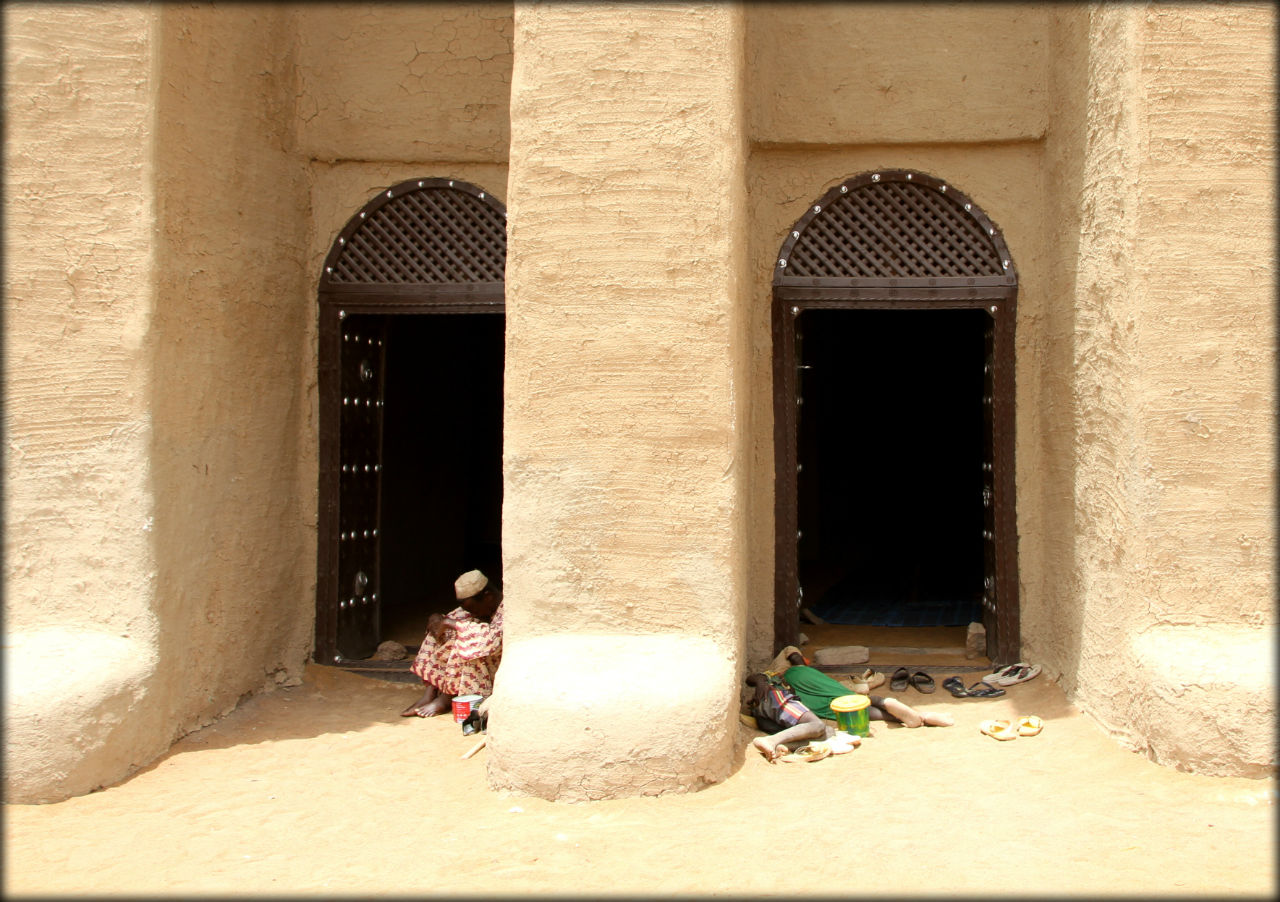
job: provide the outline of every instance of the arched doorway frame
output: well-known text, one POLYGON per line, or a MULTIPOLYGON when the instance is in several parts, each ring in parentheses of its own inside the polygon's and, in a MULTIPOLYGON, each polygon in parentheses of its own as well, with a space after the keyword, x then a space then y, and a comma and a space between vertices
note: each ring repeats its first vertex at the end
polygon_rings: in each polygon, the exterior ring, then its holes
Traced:
POLYGON ((813 203, 789 230, 774 263, 771 308, 773 352, 775 500, 774 640, 779 647, 798 641, 800 598, 798 558, 797 410, 799 399, 796 320, 804 311, 822 309, 986 309, 989 319, 986 404, 989 408, 990 459, 983 462, 985 516, 983 621, 988 635, 988 653, 997 664, 1017 661, 1020 649, 1015 486, 1015 338, 1018 284, 1016 269, 1000 229, 970 198, 945 181, 915 170, 893 169, 861 173, 834 186, 813 203))
POLYGON ((324 262, 318 288, 318 360, 319 414, 317 576, 314 660, 321 663, 344 664, 339 648, 340 604, 377 605, 376 582, 368 597, 345 599, 339 585, 342 535, 340 530, 341 438, 343 410, 342 377, 343 320, 351 314, 500 314, 505 313, 506 209, 487 191, 465 180, 433 177, 404 180, 377 194, 354 214, 334 240, 324 262))

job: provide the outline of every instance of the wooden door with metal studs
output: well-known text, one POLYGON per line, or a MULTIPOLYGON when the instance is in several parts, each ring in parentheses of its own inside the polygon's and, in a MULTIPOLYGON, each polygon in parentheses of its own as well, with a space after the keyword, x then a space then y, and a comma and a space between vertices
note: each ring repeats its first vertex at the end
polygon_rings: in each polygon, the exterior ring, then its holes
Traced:
POLYGON ((974 555, 981 555, 980 609, 992 661, 1016 661, 1020 645, 1014 467, 1014 342, 1018 280, 1007 245, 993 221, 965 194, 936 176, 912 170, 865 172, 835 185, 813 203, 788 231, 774 264, 772 316, 774 382, 775 516, 774 644, 781 646, 797 642, 801 607, 814 607, 820 599, 805 591, 799 564, 801 542, 810 541, 801 525, 801 475, 806 463, 797 446, 814 425, 805 401, 811 375, 801 343, 807 311, 963 311, 965 336, 975 324, 972 317, 985 314, 982 341, 959 367, 975 377, 982 366, 982 441, 970 463, 973 473, 958 478, 968 489, 973 520, 974 555))

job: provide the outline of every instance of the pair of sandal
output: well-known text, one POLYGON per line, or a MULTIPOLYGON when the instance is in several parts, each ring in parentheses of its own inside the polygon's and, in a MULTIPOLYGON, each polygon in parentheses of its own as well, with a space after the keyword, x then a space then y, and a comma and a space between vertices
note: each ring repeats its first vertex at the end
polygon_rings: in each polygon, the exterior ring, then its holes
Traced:
POLYGON ((1015 721, 1003 720, 985 720, 979 726, 980 731, 984 734, 1001 741, 1013 740, 1021 736, 1026 737, 1035 736, 1043 730, 1043 722, 1041 718, 1035 715, 1019 716, 1015 721))
POLYGON ((920 670, 913 674, 904 667, 899 667, 893 674, 890 680, 890 689, 898 692, 906 690, 908 686, 912 686, 922 693, 929 694, 935 691, 936 685, 932 676, 920 670))
POLYGON ((996 687, 985 681, 980 681, 966 688, 958 676, 952 676, 943 682, 943 688, 947 689, 956 698, 996 698, 1006 694, 1004 689, 996 687))

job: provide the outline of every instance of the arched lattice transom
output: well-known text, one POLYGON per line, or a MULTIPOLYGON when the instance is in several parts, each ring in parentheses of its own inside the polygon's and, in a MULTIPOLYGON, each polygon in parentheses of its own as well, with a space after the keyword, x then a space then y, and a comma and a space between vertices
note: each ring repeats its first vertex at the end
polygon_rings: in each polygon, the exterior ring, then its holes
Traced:
POLYGON ((376 197, 354 217, 335 242, 325 266, 324 281, 330 284, 397 284, 503 282, 506 252, 506 213, 501 203, 474 185, 457 180, 427 179, 402 182, 376 197))
POLYGON ((863 283, 888 280, 998 278, 1002 281, 1014 275, 1008 253, 998 229, 967 197, 942 181, 915 171, 898 170, 864 174, 831 189, 798 221, 784 244, 775 268, 775 282, 785 283, 795 279, 841 279, 863 283))

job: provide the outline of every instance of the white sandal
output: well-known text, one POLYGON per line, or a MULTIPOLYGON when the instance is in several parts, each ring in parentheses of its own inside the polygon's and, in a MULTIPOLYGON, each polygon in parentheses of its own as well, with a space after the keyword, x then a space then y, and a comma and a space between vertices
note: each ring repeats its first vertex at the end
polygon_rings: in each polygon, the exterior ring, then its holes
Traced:
POLYGON ((1005 741, 1017 739, 1019 734, 1017 727, 1008 720, 985 720, 978 726, 982 733, 998 740, 1005 741))
POLYGON ((1041 718, 1035 715, 1026 715, 1018 718, 1017 723, 1017 731, 1020 736, 1036 736, 1043 728, 1043 722, 1041 718))

